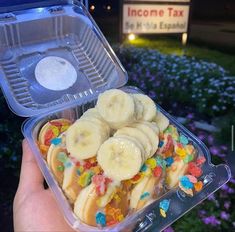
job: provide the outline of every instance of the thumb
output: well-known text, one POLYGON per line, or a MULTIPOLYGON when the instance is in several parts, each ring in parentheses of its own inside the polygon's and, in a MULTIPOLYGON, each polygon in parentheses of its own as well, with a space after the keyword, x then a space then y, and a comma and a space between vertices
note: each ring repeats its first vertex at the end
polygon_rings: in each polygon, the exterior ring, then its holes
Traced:
POLYGON ((28 142, 24 139, 22 144, 23 150, 23 155, 22 160, 20 177, 19 188, 20 190, 35 191, 43 189, 43 183, 44 179, 42 174, 37 164, 34 156, 29 146, 28 142))

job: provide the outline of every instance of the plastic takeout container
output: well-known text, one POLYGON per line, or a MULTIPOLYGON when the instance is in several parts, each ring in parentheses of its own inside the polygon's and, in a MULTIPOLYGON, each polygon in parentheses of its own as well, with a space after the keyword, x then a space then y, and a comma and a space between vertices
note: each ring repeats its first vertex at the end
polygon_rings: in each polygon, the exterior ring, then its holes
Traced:
POLYGON ((206 157, 206 162, 203 166, 203 173, 202 180, 204 184, 203 189, 192 197, 187 196, 177 188, 170 190, 159 199, 141 210, 127 217, 120 223, 112 227, 98 228, 86 225, 75 216, 71 207, 53 176, 37 145, 37 137, 42 126, 49 120, 63 117, 74 121, 80 117, 85 110, 94 106, 99 93, 111 88, 120 88, 129 93, 137 93, 142 92, 137 87, 125 87, 127 80, 127 74, 88 12, 79 2, 61 1, 51 1, 33 5, 19 6, 0 14, 0 82, 4 94, 12 111, 21 116, 32 117, 23 124, 23 133, 29 142, 39 166, 61 209, 67 222, 75 229, 86 232, 93 231, 146 231, 152 229, 156 231, 161 231, 226 183, 231 176, 229 167, 223 164, 215 166, 211 163, 210 154, 205 145, 159 106, 157 104, 158 109, 166 116, 175 127, 191 141, 197 150, 197 155, 206 157), (57 91, 49 90, 41 86, 37 81, 34 74, 35 67, 40 60, 48 56, 58 56, 67 60, 72 64, 77 73, 77 80, 73 86, 63 91, 57 91), (159 202, 165 199, 170 200, 170 208, 165 219, 159 215, 159 202))
MULTIPOLYGON (((53 1, 63 4, 16 11, 8 13, 2 13, 0 16, 0 60, 1 70, 0 72, 2 89, 11 108, 16 114, 23 116, 33 116, 48 112, 54 109, 59 108, 73 101, 82 102, 88 97, 109 88, 122 86, 127 80, 127 74, 97 26, 89 14, 79 2, 75 4, 69 3, 71 1, 53 1), (51 91, 41 86, 37 81, 34 74, 35 67, 40 60, 49 56, 58 56, 70 62, 76 70, 78 78, 75 83, 71 88, 60 91, 51 91)), ((40 4, 46 4, 46 1, 40 4)))

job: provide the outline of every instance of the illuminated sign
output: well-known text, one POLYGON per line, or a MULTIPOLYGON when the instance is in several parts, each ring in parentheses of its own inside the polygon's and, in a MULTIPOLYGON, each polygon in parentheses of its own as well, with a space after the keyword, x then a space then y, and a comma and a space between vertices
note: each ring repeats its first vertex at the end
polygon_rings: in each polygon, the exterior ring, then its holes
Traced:
MULTIPOLYGON (((140 0, 136 0, 132 1, 130 0, 129 2, 159 2, 157 3, 162 2, 173 3, 177 2, 176 3, 180 2, 181 3, 186 3, 184 2, 188 3, 191 1, 189 0, 156 0, 158 1, 154 0, 144 0, 146 1, 140 0)), ((125 1, 127 2, 129 1, 125 1)))
MULTIPOLYGON (((140 34, 169 33, 182 33, 187 32, 188 28, 189 12, 190 8, 189 4, 185 4, 185 3, 190 1, 179 1, 184 3, 184 4, 180 4, 164 3, 167 1, 162 0, 163 4, 159 3, 153 3, 155 1, 146 1, 151 3, 142 3, 139 1, 132 1, 124 2, 123 7, 122 29, 122 33, 127 34, 131 33, 140 34)), ((178 1, 172 0, 166 2, 180 2, 178 1)))

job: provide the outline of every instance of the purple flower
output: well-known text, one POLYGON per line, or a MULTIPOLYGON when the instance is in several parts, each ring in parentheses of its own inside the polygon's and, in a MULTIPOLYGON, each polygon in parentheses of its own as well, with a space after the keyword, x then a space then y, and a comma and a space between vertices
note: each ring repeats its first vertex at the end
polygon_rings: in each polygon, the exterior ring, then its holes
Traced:
POLYGON ((202 217, 206 214, 206 211, 204 210, 199 210, 199 216, 202 217))
POLYGON ((233 178, 231 178, 229 182, 233 183, 234 185, 235 183, 235 179, 233 178))
POLYGON ((174 230, 171 226, 167 228, 162 232, 174 232, 174 230))
POLYGON ((216 226, 221 224, 220 220, 218 220, 213 214, 212 216, 206 217, 201 220, 207 225, 209 225, 216 226))
POLYGON ((173 107, 177 107, 178 106, 177 102, 174 102, 173 105, 173 107))
POLYGON ((201 140, 204 140, 205 139, 205 135, 204 134, 200 134, 199 136, 198 134, 198 138, 201 140))
POLYGON ((155 76, 151 75, 149 78, 150 83, 151 82, 155 81, 155 76))
POLYGON ((187 114, 186 118, 191 120, 191 119, 195 118, 194 117, 193 113, 188 113, 190 114, 187 114))
POLYGON ((141 89, 145 89, 145 87, 146 87, 144 83, 141 83, 140 86, 141 89))
POLYGON ((229 188, 228 191, 229 194, 233 194, 235 191, 233 188, 229 188))
POLYGON ((221 219, 225 220, 229 220, 230 216, 230 214, 229 214, 224 211, 223 210, 220 214, 221 219))
POLYGON ((229 186, 226 184, 224 184, 221 188, 223 191, 228 192, 229 186))
POLYGON ((211 146, 214 142, 214 137, 211 135, 209 135, 208 138, 208 142, 211 146))
POLYGON ((150 76, 150 71, 148 70, 146 70, 146 76, 150 76))
POLYGON ((227 146, 223 145, 221 146, 220 146, 222 150, 227 151, 228 150, 227 146))
POLYGON ((208 200, 213 201, 215 200, 215 196, 216 195, 212 194, 210 196, 209 194, 208 200))
POLYGON ((226 157, 226 154, 218 154, 218 156, 222 158, 226 157))
POLYGON ((148 95, 149 95, 149 97, 153 99, 156 98, 156 93, 154 91, 150 91, 148 95))
POLYGON ((231 202, 230 201, 226 201, 224 204, 224 208, 228 210, 230 208, 231 202))
POLYGON ((231 189, 227 184, 224 184, 221 188, 224 192, 229 194, 233 194, 235 191, 232 187, 231 189))
POLYGON ((196 129, 195 125, 194 124, 190 124, 188 125, 191 131, 195 131, 196 129))
POLYGON ((219 149, 217 147, 213 146, 210 148, 210 152, 214 155, 218 155, 219 153, 219 149))

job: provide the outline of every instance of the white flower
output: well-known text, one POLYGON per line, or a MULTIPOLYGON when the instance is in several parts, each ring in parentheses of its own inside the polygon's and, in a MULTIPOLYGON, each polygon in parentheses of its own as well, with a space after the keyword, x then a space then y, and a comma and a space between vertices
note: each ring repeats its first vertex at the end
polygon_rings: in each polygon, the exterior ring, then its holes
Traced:
POLYGON ((212 107, 213 110, 218 110, 219 109, 218 106, 214 105, 212 107))

